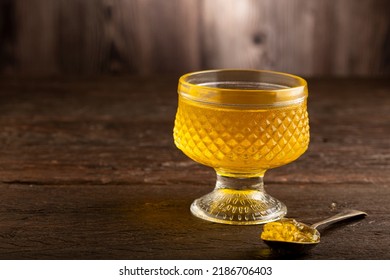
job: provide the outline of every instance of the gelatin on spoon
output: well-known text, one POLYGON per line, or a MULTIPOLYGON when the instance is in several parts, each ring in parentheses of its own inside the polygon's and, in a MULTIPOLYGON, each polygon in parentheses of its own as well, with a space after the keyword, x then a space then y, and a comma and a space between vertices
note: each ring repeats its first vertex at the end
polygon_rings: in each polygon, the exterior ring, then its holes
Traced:
POLYGON ((280 241, 284 242, 305 243, 318 243, 320 240, 320 236, 319 232, 315 229, 302 223, 300 223, 293 219, 284 218, 280 220, 273 222, 268 223, 264 225, 263 231, 261 234, 261 239, 269 241, 280 241))

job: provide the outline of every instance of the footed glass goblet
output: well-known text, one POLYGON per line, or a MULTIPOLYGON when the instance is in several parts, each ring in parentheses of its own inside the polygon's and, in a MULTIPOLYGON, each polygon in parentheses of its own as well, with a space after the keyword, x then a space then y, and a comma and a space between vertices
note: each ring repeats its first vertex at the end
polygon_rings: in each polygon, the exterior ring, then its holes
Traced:
POLYGON ((263 182, 263 176, 268 169, 278 167, 294 161, 307 150, 309 142, 309 126, 307 110, 307 99, 308 93, 306 81, 298 76, 270 71, 226 69, 196 72, 187 74, 179 79, 178 92, 179 96, 174 131, 174 140, 177 147, 193 160, 201 164, 214 168, 218 177, 214 190, 193 202, 190 209, 195 216, 213 222, 238 225, 259 224, 281 219, 288 211, 285 205, 265 192, 263 182))

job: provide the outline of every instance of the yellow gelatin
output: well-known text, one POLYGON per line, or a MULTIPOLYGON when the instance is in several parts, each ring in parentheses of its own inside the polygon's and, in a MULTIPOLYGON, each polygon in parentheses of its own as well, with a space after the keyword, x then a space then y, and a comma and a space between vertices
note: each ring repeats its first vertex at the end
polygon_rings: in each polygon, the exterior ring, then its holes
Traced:
POLYGON ((314 243, 319 242, 320 238, 318 231, 304 224, 300 223, 293 219, 282 219, 275 222, 271 222, 264 225, 263 231, 261 235, 261 239, 265 240, 274 241, 282 241, 302 243, 314 243))
POLYGON ((200 163, 214 168, 219 175, 234 177, 249 177, 262 176, 267 169, 278 167, 293 161, 305 152, 309 143, 309 126, 306 105, 306 100, 299 103, 287 106, 270 108, 249 109, 238 106, 230 107, 219 106, 193 101, 180 96, 174 131, 175 145, 182 150, 187 156, 200 163))

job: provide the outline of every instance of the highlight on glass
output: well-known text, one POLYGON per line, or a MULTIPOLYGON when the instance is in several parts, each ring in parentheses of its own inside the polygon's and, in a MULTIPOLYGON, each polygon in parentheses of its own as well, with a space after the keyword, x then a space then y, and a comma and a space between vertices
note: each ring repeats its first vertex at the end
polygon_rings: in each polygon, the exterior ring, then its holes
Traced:
POLYGON ((180 77, 178 88, 178 106, 173 134, 175 144, 186 156, 199 163, 214 168, 217 178, 213 191, 195 200, 190 209, 194 215, 205 220, 219 223, 239 225, 260 224, 280 219, 288 212, 285 204, 265 193, 263 179, 266 171, 289 163, 297 159, 307 150, 309 143, 309 123, 307 109, 308 90, 306 81, 298 76, 270 71, 254 70, 222 69, 190 73, 180 77))

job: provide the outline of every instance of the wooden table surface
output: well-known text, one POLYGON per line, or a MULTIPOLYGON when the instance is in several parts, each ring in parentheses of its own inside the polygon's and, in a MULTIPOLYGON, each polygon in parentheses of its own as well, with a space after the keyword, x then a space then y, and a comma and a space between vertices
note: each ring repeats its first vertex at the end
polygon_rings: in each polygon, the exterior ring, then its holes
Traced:
POLYGON ((331 226, 322 232, 321 244, 306 255, 282 255, 269 249, 259 238, 263 226, 231 226, 211 223, 193 217, 188 208, 194 199, 212 190, 215 179, 214 171, 192 161, 175 148, 172 138, 173 123, 177 104, 177 76, 160 77, 104 77, 97 79, 43 79, 1 78, 0 84, 0 259, 280 259, 287 258, 310 259, 390 259, 390 79, 309 79, 309 111, 311 130, 311 142, 308 151, 298 160, 290 164, 267 172, 265 179, 267 191, 284 202, 288 208, 288 216, 310 223, 347 208, 363 210, 370 214, 367 218, 331 226))

